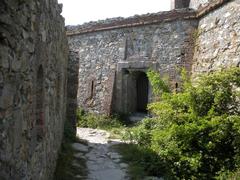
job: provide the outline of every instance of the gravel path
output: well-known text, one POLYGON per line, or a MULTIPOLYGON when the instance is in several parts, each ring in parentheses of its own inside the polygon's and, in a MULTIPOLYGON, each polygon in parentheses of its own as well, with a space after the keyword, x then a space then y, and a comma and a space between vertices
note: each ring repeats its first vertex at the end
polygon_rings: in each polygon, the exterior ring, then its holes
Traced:
MULTIPOLYGON (((72 144, 72 146, 76 152, 74 155, 76 158, 80 158, 80 157, 85 159, 88 170, 88 175, 87 180, 127 180, 129 179, 126 172, 128 165, 121 162, 121 156, 110 147, 115 144, 121 143, 121 140, 110 140, 109 138, 110 134, 103 130, 94 129, 86 128, 77 128, 77 137, 83 140, 87 140, 87 143, 76 143, 72 144)), ((77 161, 73 161, 73 165, 77 167, 79 165, 77 161)), ((76 175, 76 179, 77 178, 81 179, 81 176, 76 175)))

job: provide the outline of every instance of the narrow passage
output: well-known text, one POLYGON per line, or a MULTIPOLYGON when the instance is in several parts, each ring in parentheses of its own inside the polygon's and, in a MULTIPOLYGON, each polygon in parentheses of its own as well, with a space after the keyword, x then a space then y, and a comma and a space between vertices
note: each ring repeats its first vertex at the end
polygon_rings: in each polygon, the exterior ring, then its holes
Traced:
MULTIPOLYGON (((127 170, 128 166, 127 164, 121 162, 121 155, 114 151, 114 150, 111 146, 116 144, 123 143, 121 141, 115 139, 113 140, 109 139, 110 135, 107 131, 102 130, 87 128, 77 128, 77 137, 82 140, 86 140, 86 143, 73 143, 72 146, 75 151, 74 156, 76 159, 80 157, 85 159, 86 164, 88 172, 87 179, 90 180, 128 180, 129 178, 127 174, 127 170)), ((73 165, 77 167, 82 165, 77 163, 80 161, 73 161, 73 165)), ((78 178, 82 178, 80 174, 78 178)), ((78 177, 77 175, 74 177, 78 177)))

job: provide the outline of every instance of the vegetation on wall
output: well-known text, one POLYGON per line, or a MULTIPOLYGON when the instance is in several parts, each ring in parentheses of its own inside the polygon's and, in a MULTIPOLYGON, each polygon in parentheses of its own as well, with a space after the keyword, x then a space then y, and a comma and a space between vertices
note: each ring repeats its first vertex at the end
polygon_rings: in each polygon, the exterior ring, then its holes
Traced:
POLYGON ((137 145, 140 150, 142 156, 137 159, 144 159, 144 156, 149 156, 149 151, 154 157, 157 153, 158 158, 147 159, 142 165, 149 175, 162 175, 161 171, 164 172, 164 176, 169 179, 231 179, 230 176, 234 179, 237 175, 237 170, 240 165, 240 109, 239 105, 240 97, 240 68, 230 68, 199 77, 193 84, 187 76, 185 71, 182 72, 182 83, 181 92, 171 92, 168 83, 160 78, 158 73, 151 71, 148 72, 148 77, 152 85, 157 100, 148 106, 149 110, 153 113, 154 117, 143 120, 138 126, 132 128, 126 133, 124 138, 130 140, 137 145), (147 153, 142 154, 143 150, 147 153), (151 163, 151 168, 148 167, 151 163))

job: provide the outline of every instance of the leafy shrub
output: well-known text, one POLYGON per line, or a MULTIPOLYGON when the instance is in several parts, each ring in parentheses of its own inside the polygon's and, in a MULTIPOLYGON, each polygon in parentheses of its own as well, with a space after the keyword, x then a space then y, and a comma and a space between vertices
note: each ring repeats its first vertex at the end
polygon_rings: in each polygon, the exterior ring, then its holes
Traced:
POLYGON ((111 117, 103 115, 98 115, 91 113, 85 113, 83 110, 79 109, 77 111, 77 126, 79 127, 96 128, 106 129, 119 128, 123 126, 121 121, 116 117, 111 117))
POLYGON ((183 70, 182 77, 182 91, 178 93, 174 92, 170 92, 168 84, 166 81, 160 79, 158 73, 151 71, 148 74, 149 79, 152 84, 155 95, 158 96, 157 101, 149 104, 148 108, 155 115, 153 118, 144 120, 138 126, 131 129, 125 136, 142 147, 149 147, 153 152, 157 153, 162 161, 169 169, 169 174, 176 179, 212 179, 215 177, 227 176, 225 172, 231 172, 237 169, 240 164, 240 110, 239 106, 240 68, 231 68, 202 76, 193 85, 183 70))
POLYGON ((230 180, 238 180, 240 176, 240 169, 236 170, 238 171, 232 172, 228 170, 224 170, 220 172, 219 171, 219 175, 215 178, 218 180, 227 180, 225 179, 230 180))
POLYGON ((129 173, 131 179, 134 179, 139 180, 146 176, 163 176, 163 172, 164 173, 168 172, 165 170, 169 167, 166 166, 166 164, 162 163, 162 159, 154 152, 150 149, 145 147, 139 146, 135 144, 118 144, 113 146, 113 148, 123 155, 123 159, 122 160, 127 163, 128 163, 129 167, 128 169, 129 173), (158 170, 161 169, 161 171, 158 170))

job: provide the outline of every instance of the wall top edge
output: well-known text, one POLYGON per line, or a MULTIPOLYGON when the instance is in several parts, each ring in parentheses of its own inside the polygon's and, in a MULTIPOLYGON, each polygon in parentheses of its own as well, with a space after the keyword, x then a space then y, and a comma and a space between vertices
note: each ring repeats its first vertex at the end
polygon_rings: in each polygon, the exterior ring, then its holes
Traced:
POLYGON ((174 21, 180 19, 184 20, 189 19, 193 20, 196 19, 196 20, 206 15, 212 11, 220 7, 224 4, 233 0, 214 0, 205 6, 201 6, 196 10, 191 9, 187 8, 181 9, 176 9, 169 11, 164 11, 156 13, 150 13, 142 15, 136 15, 131 17, 125 18, 120 17, 86 23, 82 25, 72 26, 66 26, 66 32, 67 36, 71 36, 84 34, 88 33, 118 29, 130 27, 142 26, 147 25, 155 24, 163 22, 167 22, 174 21))

